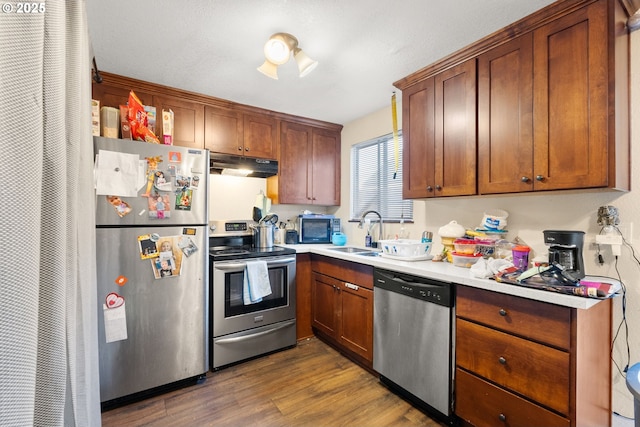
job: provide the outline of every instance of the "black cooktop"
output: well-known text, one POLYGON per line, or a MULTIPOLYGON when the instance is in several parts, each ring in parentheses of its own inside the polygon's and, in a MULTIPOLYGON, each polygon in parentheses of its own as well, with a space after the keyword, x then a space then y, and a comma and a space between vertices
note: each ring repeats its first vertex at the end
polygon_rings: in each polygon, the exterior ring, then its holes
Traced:
POLYGON ((273 246, 272 248, 235 248, 219 249, 211 248, 209 252, 214 261, 232 260, 264 257, 286 255, 292 255, 296 253, 294 249, 277 246, 273 246))

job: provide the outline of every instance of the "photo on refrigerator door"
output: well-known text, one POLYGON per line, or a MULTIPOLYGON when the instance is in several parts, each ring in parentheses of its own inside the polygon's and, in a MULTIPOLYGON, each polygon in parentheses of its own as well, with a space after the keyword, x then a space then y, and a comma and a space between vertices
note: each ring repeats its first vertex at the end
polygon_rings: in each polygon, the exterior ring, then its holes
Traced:
POLYGON ((192 194, 193 194, 191 189, 184 188, 183 190, 176 193, 175 208, 177 210, 191 210, 192 200, 192 194))
POLYGON ((160 249, 159 256, 151 260, 152 268, 156 279, 168 278, 181 275, 183 252, 177 247, 177 239, 180 237, 162 237, 157 243, 157 247, 160 249))
POLYGON ((167 219, 171 217, 170 206, 170 198, 169 193, 164 194, 156 192, 152 192, 152 194, 148 198, 148 215, 150 219, 167 219))

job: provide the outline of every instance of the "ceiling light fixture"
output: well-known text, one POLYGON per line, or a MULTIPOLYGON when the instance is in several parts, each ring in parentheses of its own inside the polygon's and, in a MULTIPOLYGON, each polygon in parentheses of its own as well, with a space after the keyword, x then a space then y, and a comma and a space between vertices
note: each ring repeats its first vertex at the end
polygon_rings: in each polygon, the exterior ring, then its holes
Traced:
POLYGON ((640 9, 639 9, 632 15, 631 15, 627 22, 627 27, 630 33, 631 32, 640 29, 640 9))
POLYGON ((286 63, 290 58, 292 52, 299 70, 299 76, 303 77, 310 73, 319 63, 307 56, 298 46, 298 40, 290 34, 286 33, 276 33, 271 36, 264 46, 265 61, 257 70, 269 77, 278 80, 277 69, 278 66, 286 63))

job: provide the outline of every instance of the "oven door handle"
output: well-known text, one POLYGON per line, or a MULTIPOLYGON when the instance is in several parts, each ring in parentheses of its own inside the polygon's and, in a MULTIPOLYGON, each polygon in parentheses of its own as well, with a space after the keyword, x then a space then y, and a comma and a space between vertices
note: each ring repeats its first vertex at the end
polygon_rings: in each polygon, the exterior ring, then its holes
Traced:
MULTIPOLYGON (((231 271, 239 271, 243 270, 246 266, 246 262, 234 262, 214 263, 214 268, 218 270, 231 271)), ((267 261, 267 268, 287 266, 288 264, 295 263, 296 259, 293 257, 280 260, 275 260, 267 261)))
POLYGON ((289 321, 271 329, 266 330, 253 334, 236 337, 220 339, 216 341, 216 344, 235 343, 253 339, 262 336, 267 335, 288 327, 295 325, 295 321, 289 321))

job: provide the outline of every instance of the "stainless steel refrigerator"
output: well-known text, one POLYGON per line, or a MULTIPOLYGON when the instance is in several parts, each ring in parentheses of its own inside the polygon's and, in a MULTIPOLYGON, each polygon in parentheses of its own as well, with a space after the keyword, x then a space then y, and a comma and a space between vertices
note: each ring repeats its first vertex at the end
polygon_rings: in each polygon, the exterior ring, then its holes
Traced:
POLYGON ((134 141, 94 137, 96 201, 96 216, 100 391, 103 405, 144 395, 149 392, 203 378, 208 369, 208 196, 209 158, 208 151, 134 141))

